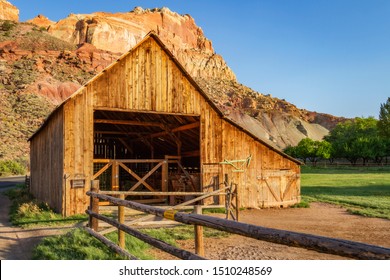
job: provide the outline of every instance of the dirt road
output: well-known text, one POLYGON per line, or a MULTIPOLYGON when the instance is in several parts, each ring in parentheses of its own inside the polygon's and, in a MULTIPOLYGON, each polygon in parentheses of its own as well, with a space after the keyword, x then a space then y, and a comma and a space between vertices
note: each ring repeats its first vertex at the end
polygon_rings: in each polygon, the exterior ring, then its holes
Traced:
POLYGON ((9 208, 11 203, 9 199, 2 193, 7 189, 14 187, 16 184, 23 183, 25 177, 11 177, 9 178, 1 178, 0 181, 0 251, 0 260, 28 260, 32 258, 32 251, 42 238, 63 232, 67 228, 61 227, 56 227, 33 229, 23 229, 18 227, 12 226, 9 220, 9 208))
MULTIPOLYGON (((386 247, 390 247, 390 221, 385 219, 369 218, 350 214, 344 209, 340 207, 328 204, 320 203, 312 203, 310 208, 265 209, 257 210, 246 210, 240 213, 240 221, 246 223, 255 224, 261 226, 337 238, 355 241, 386 247)), ((339 256, 324 254, 309 250, 260 241, 236 235, 232 235, 227 238, 220 239, 208 238, 205 239, 205 248, 206 258, 217 260, 306 260, 312 259, 317 260, 328 259, 326 260, 346 259, 339 256)), ((181 247, 190 251, 194 250, 194 241, 179 241, 181 247)), ((153 250, 152 253, 162 259, 173 259, 170 256, 153 250)))

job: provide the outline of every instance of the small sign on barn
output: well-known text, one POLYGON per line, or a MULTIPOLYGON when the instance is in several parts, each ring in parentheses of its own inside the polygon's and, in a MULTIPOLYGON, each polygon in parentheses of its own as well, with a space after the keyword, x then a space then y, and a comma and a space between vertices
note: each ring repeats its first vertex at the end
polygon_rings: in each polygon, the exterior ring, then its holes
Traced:
POLYGON ((85 186, 86 181, 85 176, 84 174, 77 174, 73 177, 75 178, 70 179, 71 187, 72 188, 84 188, 85 186))

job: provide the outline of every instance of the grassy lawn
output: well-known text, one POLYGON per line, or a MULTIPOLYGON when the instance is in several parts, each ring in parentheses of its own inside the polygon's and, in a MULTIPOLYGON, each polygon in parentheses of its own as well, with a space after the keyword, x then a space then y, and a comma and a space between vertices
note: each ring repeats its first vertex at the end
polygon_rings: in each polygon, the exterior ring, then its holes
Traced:
POLYGON ((302 189, 301 191, 303 200, 309 202, 318 201, 331 203, 341 205, 346 208, 352 213, 366 216, 390 219, 390 167, 365 167, 323 168, 318 168, 303 166, 302 171, 301 183, 302 189))
POLYGON ((87 214, 81 214, 63 218, 61 214, 55 213, 47 204, 36 201, 28 191, 24 184, 16 187, 5 192, 12 202, 10 210, 10 220, 13 225, 25 228, 48 226, 54 226, 72 224, 79 222, 87 221, 88 219, 87 214))
MULTIPOLYGON (((102 260, 125 259, 113 252, 106 246, 82 229, 78 228, 63 235, 54 236, 45 238, 33 251, 33 259, 40 260, 102 260)), ((194 227, 185 225, 171 228, 149 229, 142 229, 141 231, 155 238, 163 241, 173 246, 178 247, 176 240, 188 240, 194 238, 194 227)), ((143 260, 152 260, 153 258, 149 251, 152 246, 132 236, 125 234, 125 242, 126 250, 131 254, 136 257, 143 260)), ((228 233, 208 228, 204 228, 204 237, 210 237, 217 238, 228 237, 228 233)), ((106 235, 106 237, 116 244, 118 241, 118 235, 116 231, 106 235)))

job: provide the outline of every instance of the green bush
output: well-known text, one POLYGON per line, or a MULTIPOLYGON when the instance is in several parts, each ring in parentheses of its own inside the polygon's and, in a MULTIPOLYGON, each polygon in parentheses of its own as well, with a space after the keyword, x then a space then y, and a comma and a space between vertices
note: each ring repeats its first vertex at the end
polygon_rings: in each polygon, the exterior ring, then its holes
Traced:
POLYGON ((16 24, 13 22, 9 20, 5 20, 5 22, 4 20, 0 26, 1 31, 5 31, 6 32, 10 31, 14 28, 16 24))
POLYGON ((0 161, 0 176, 15 175, 22 175, 26 173, 26 168, 20 163, 16 161, 10 160, 3 160, 5 161, 0 161))

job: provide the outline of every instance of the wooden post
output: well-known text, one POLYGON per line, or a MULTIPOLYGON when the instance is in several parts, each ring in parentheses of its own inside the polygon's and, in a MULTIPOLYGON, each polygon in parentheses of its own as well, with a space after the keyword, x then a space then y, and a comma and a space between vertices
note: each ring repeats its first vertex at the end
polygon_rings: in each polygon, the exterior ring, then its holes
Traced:
MULTIPOLYGON (((168 190, 169 180, 168 176, 169 176, 168 156, 165 156, 164 163, 163 161, 161 172, 162 175, 161 180, 161 188, 162 192, 167 192, 168 190)), ((167 199, 168 204, 170 204, 171 196, 168 196, 167 199)))
MULTIPOLYGON (((205 256, 204 247, 203 230, 203 226, 196 225, 194 226, 195 236, 195 253, 200 256, 203 257, 205 256)), ((200 205, 195 205, 194 209, 194 213, 202 215, 202 206, 200 205)))
POLYGON ((111 177, 112 175, 111 185, 111 189, 114 191, 118 191, 119 189, 119 166, 117 161, 114 161, 112 165, 112 172, 111 177))
POLYGON ((168 190, 168 159, 166 155, 165 158, 165 159, 162 165, 162 192, 167 192, 168 190))
MULTIPOLYGON (((119 229, 118 230, 118 244, 120 248, 124 249, 125 247, 125 232, 119 229)), ((120 206, 119 204, 118 209, 118 221, 120 224, 124 224, 125 218, 125 211, 124 206, 120 206)), ((119 198, 122 200, 124 200, 125 196, 124 194, 121 194, 119 198)))
POLYGON ((238 189, 238 185, 237 183, 234 191, 235 197, 235 201, 236 209, 235 207, 236 213, 236 220, 238 223, 239 219, 239 204, 238 189))
MULTIPOLYGON (((99 213, 99 198, 91 196, 90 199, 90 206, 89 208, 92 212, 99 213)), ((99 230, 98 229, 98 219, 95 218, 91 216, 89 216, 89 227, 95 231, 99 230)), ((99 180, 92 180, 91 183, 91 192, 99 193, 99 180)))

